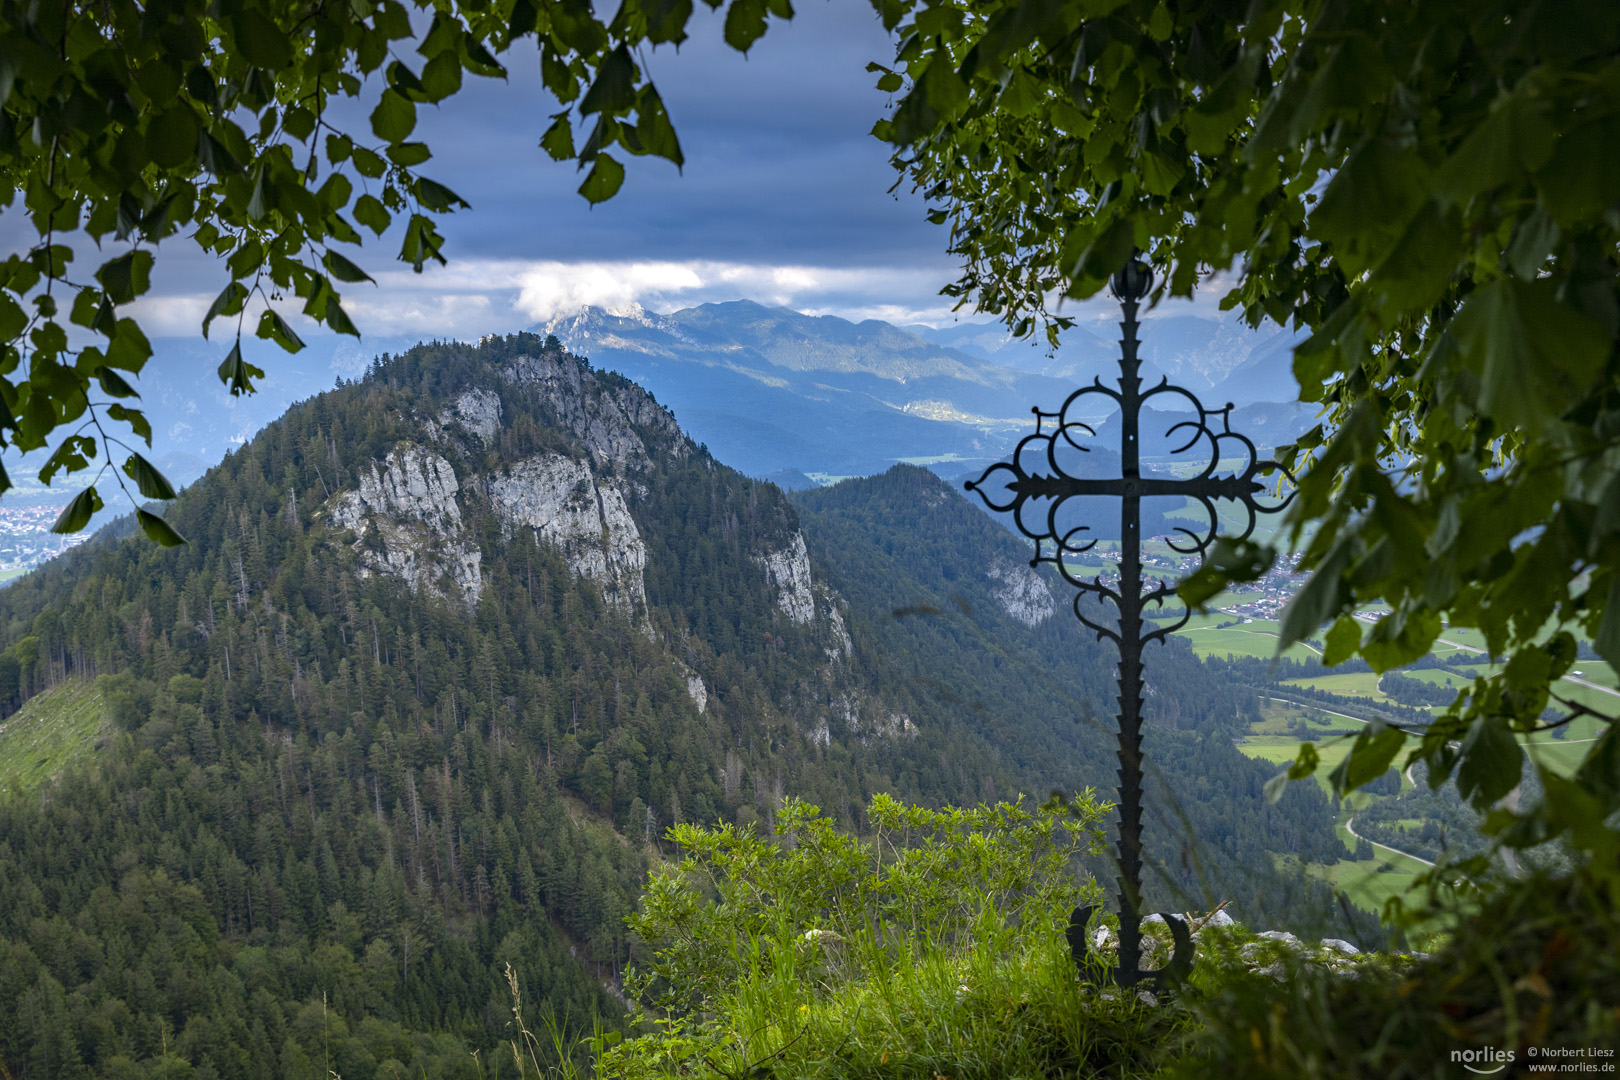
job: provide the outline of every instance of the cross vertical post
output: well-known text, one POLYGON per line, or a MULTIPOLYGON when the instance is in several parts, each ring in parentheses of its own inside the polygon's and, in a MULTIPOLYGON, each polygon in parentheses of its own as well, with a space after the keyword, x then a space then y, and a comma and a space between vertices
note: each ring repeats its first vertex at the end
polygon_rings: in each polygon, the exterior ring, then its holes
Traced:
MULTIPOLYGON (((1140 368, 1137 311, 1154 282, 1150 269, 1134 255, 1111 282, 1123 314, 1119 375, 1112 389, 1098 379, 1072 393, 1055 413, 1036 408, 1037 432, 1020 440, 1010 462, 997 462, 967 486, 993 510, 1012 513, 1014 526, 1036 545, 1032 566, 1049 563, 1075 588, 1074 615, 1101 640, 1112 640, 1118 648, 1118 833, 1116 843, 1120 932, 1114 982, 1124 988, 1148 980, 1163 991, 1183 979, 1190 969, 1194 950, 1186 923, 1176 915, 1165 917, 1174 940, 1170 962, 1156 970, 1141 969, 1143 736, 1141 726, 1144 646, 1182 628, 1192 613, 1184 606, 1162 625, 1145 630, 1147 606, 1161 609, 1175 589, 1162 581, 1148 589, 1143 579, 1141 516, 1143 498, 1165 497, 1195 500, 1208 518, 1202 528, 1175 527, 1183 539, 1168 538, 1169 549, 1186 555, 1205 553, 1221 527, 1215 500, 1231 500, 1248 512, 1243 538, 1252 533, 1258 514, 1279 511, 1293 495, 1274 506, 1261 505, 1254 497, 1266 487, 1257 477, 1283 468, 1275 462, 1260 460, 1254 442, 1230 428, 1232 405, 1207 410, 1194 394, 1165 380, 1143 392, 1140 368), (1099 573, 1087 579, 1073 558, 1093 548, 1098 540, 1083 537, 1090 528, 1059 523, 1067 499, 1112 496, 1120 499, 1119 579, 1115 589, 1099 573), (1097 432, 1078 415, 1097 396, 1111 400, 1120 412, 1119 477, 1100 479, 1076 476, 1066 470, 1065 460, 1091 449, 1078 441, 1097 432), (1173 410, 1166 438, 1186 440, 1169 452, 1172 459, 1193 450, 1195 470, 1191 476, 1143 475, 1141 433, 1144 405, 1162 394, 1173 410), (1222 458, 1235 449, 1242 467, 1221 473, 1222 458), (1039 454, 1046 471, 1027 471, 1026 459, 1039 454), (1110 626, 1098 604, 1112 603, 1117 615, 1110 626)), ((1086 906, 1071 913, 1069 936, 1072 953, 1084 971, 1099 967, 1087 935, 1093 909, 1086 906)))

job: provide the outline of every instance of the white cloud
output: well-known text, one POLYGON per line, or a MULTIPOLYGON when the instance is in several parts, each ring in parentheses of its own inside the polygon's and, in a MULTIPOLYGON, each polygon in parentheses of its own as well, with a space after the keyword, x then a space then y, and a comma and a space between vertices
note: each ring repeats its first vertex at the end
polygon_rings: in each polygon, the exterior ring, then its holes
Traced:
MULTIPOLYGON (((638 307, 661 314, 704 303, 745 299, 815 315, 831 315, 854 321, 876 319, 900 325, 991 321, 969 310, 952 312, 950 300, 937 292, 952 277, 953 267, 943 264, 879 267, 822 266, 694 260, 563 261, 465 258, 417 274, 405 268, 373 270, 378 284, 344 286, 344 306, 366 337, 363 361, 369 361, 375 342, 427 338, 474 340, 488 333, 507 333, 573 314, 587 305, 623 313, 638 307)), ((174 293, 142 299, 135 308, 150 336, 196 336, 213 294, 174 293)), ((1145 318, 1192 314, 1221 317, 1215 306, 1230 286, 1229 279, 1206 281, 1193 301, 1175 300, 1143 313, 1145 318)), ((1104 295, 1081 303, 1067 302, 1056 310, 1089 325, 1117 323, 1118 307, 1104 295)), ((289 297, 276 306, 302 333, 322 331, 298 313, 301 302, 289 297)), ((259 302, 250 305, 244 329, 251 334, 257 325, 259 302)), ((340 371, 364 362, 343 356, 333 358, 340 371)), ((224 327, 216 326, 215 337, 225 336, 224 327)))
MULTIPOLYGON (((407 269, 374 271, 378 284, 344 286, 344 307, 367 337, 420 336, 472 339, 487 333, 509 332, 571 314, 588 305, 622 313, 635 307, 663 313, 703 303, 743 299, 854 320, 876 318, 898 323, 948 324, 956 319, 938 290, 949 274, 937 267, 829 267, 738 263, 715 261, 589 261, 462 259, 419 275, 407 269)), ((139 315, 151 335, 195 335, 213 294, 173 294, 140 301, 139 315)), ((276 307, 300 329, 315 330, 298 312, 300 302, 290 297, 276 307)), ((248 313, 248 333, 256 326, 259 303, 252 303, 248 313)))

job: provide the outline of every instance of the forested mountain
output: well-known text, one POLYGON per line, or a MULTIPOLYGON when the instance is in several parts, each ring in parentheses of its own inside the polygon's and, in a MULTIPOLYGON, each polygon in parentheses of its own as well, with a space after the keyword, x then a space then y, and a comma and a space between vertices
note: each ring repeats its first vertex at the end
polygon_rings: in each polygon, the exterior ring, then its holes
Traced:
MULTIPOLYGON (((576 1024, 620 1013, 610 982, 628 947, 624 923, 664 827, 677 821, 768 823, 786 793, 820 804, 854 831, 872 793, 942 804, 1111 782, 1110 653, 1082 636, 1016 540, 924 470, 907 468, 789 498, 716 462, 642 389, 530 334, 424 347, 376 363, 364 378, 297 405, 181 495, 167 516, 191 543, 165 551, 131 536, 127 520, 0 593, 0 711, 48 717, 53 695, 94 685, 109 722, 62 776, 0 798, 0 1064, 17 1080, 96 1076, 344 1077, 509 1075, 507 963, 526 993, 576 1024)), ((1253 694, 1173 645, 1151 655, 1152 754, 1177 802, 1160 807, 1149 849, 1168 870, 1156 893, 1178 907, 1232 895, 1251 920, 1307 920, 1332 913, 1331 897, 1271 873, 1271 853, 1337 859, 1330 807, 1317 789, 1297 786, 1274 808, 1258 797, 1267 770, 1231 747, 1253 694)))

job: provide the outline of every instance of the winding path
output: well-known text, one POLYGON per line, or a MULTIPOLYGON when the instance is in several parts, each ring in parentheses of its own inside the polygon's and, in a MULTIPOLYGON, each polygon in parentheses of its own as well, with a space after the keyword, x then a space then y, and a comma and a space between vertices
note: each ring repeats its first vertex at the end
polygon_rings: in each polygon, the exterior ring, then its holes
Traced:
POLYGON ((1353 815, 1345 822, 1345 827, 1352 837, 1358 840, 1364 840, 1373 846, 1416 861, 1432 868, 1437 864, 1433 862, 1422 858, 1408 852, 1373 841, 1356 833, 1353 827, 1353 815))

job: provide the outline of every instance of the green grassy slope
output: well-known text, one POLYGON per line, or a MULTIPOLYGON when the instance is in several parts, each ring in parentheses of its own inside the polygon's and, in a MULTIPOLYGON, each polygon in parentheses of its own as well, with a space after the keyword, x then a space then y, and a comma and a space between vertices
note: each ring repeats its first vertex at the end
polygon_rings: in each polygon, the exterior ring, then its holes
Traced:
POLYGON ((90 752, 105 722, 102 701, 93 684, 75 678, 29 699, 21 710, 0 724, 0 797, 35 789, 90 752))

